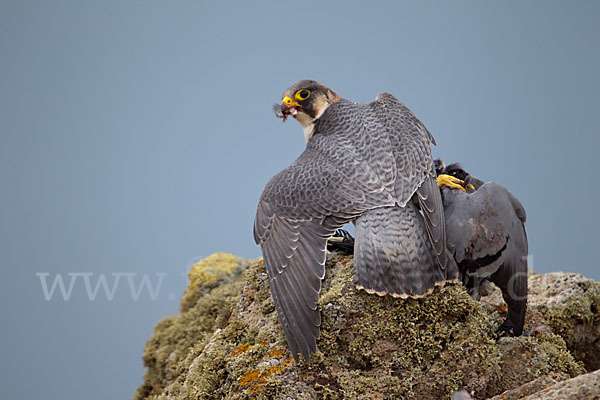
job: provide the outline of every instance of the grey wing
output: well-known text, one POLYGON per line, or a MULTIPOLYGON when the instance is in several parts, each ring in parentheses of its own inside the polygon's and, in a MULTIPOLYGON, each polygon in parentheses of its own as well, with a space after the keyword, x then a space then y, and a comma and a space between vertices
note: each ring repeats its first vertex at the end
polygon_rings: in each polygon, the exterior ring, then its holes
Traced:
MULTIPOLYGON (((390 131, 390 138, 395 158, 397 174, 395 185, 395 193, 400 205, 404 206, 413 196, 416 192, 419 205, 423 213, 426 228, 437 259, 441 269, 445 270, 448 264, 446 252, 446 228, 443 204, 440 192, 437 183, 435 170, 431 153, 430 145, 435 143, 434 138, 418 118, 401 102, 392 95, 385 93, 379 95, 373 104, 378 113, 380 119, 386 121, 385 125, 390 131)), ((448 278, 453 279, 455 271, 450 271, 448 278)))
POLYGON ((319 337, 320 317, 317 305, 321 282, 324 276, 327 238, 335 231, 336 225, 322 224, 315 220, 295 221, 277 216, 267 202, 263 201, 259 205, 255 222, 254 233, 256 242, 261 245, 272 295, 286 339, 295 359, 298 360, 298 352, 301 352, 306 361, 310 359, 310 354, 316 352, 316 341, 319 337))
POLYGON ((377 181, 356 179, 353 175, 366 173, 359 160, 341 159, 334 165, 328 162, 328 156, 308 148, 292 165, 272 178, 265 187, 258 205, 254 228, 255 242, 261 245, 273 298, 287 341, 296 360, 300 351, 306 360, 316 351, 316 341, 319 336, 320 317, 317 305, 321 282, 324 276, 325 252, 327 240, 336 230, 359 215, 369 203, 374 204, 386 198, 383 193, 370 183, 377 181))

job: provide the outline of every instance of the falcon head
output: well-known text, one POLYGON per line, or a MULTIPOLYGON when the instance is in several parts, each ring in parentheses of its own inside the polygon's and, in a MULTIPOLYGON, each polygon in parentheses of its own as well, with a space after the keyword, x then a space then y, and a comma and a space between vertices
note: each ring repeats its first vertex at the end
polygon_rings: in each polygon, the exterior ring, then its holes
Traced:
POLYGON ((310 80, 303 80, 293 84, 283 92, 281 105, 275 105, 274 109, 277 115, 285 121, 289 115, 298 120, 302 126, 307 140, 312 136, 313 124, 316 119, 319 118, 328 107, 342 98, 334 92, 318 82, 310 80))

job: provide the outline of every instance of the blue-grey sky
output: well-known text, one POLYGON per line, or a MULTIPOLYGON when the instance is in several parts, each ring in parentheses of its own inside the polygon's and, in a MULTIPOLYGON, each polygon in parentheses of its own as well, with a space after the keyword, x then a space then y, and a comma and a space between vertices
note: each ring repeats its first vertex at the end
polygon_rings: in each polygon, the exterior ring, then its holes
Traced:
POLYGON ((221 250, 252 259, 261 255, 251 236, 256 202, 266 180, 293 161, 305 146, 301 130, 294 120, 283 125, 270 110, 285 88, 299 79, 317 79, 348 99, 368 103, 381 91, 391 92, 407 104, 437 138, 434 155, 462 163, 473 175, 503 184, 521 200, 528 213, 527 228, 534 269, 540 272, 565 270, 600 279, 596 254, 599 236, 597 158, 600 100, 600 3, 595 1, 427 1, 177 2, 141 1, 1 1, 0 6, 0 303, 2 322, 0 346, 0 384, 4 398, 91 399, 129 399, 143 379, 142 349, 159 318, 177 312, 187 270, 193 261, 221 250), (73 278, 73 291, 65 302, 57 285, 52 296, 44 293, 43 282, 50 288, 56 276, 63 277, 66 291, 73 278), (91 301, 84 282, 93 289, 102 276, 114 290, 112 301, 102 288, 91 301), (154 285, 155 293, 140 289, 144 276, 154 285))

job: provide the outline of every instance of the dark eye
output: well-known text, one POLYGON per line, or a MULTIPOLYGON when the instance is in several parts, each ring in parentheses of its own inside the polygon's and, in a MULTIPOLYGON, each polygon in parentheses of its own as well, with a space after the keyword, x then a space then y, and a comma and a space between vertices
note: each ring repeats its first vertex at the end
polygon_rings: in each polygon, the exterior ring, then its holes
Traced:
POLYGON ((310 95, 310 91, 306 89, 302 89, 302 90, 297 91, 295 95, 296 99, 300 100, 304 100, 308 98, 310 95))

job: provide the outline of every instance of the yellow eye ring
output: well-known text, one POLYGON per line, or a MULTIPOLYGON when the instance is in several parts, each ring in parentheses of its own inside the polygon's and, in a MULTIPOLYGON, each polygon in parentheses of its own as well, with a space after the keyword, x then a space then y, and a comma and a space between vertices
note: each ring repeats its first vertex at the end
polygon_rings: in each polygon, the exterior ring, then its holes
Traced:
POLYGON ((297 91, 294 96, 296 99, 302 101, 302 100, 306 100, 310 95, 310 91, 306 89, 302 89, 298 91, 297 91))

